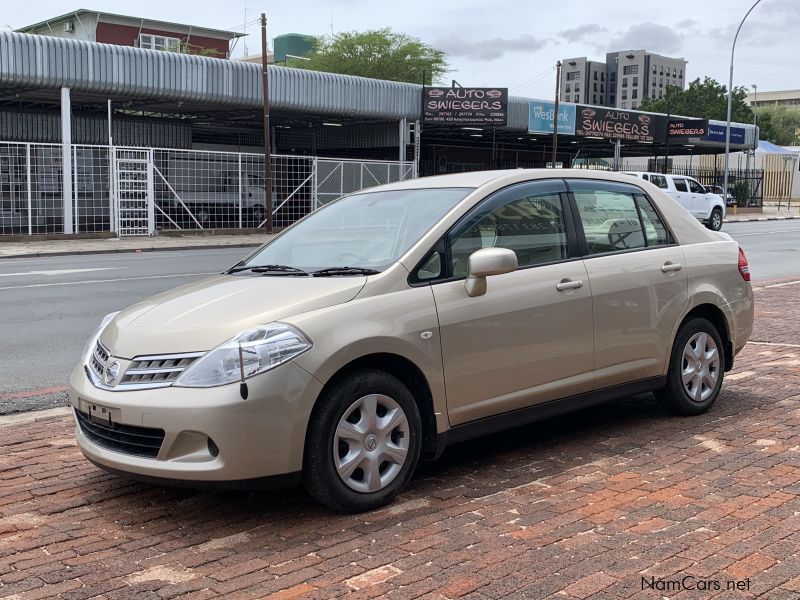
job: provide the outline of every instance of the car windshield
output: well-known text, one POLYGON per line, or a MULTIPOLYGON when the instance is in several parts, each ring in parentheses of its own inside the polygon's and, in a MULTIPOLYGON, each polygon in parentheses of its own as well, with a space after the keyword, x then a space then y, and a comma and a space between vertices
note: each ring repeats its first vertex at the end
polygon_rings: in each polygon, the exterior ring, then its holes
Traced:
MULTIPOLYGON (((336 201, 316 211, 281 235, 236 268, 236 270, 269 265, 295 268, 310 273, 324 269, 351 267, 380 271, 394 263, 440 219, 473 190, 466 188, 443 188, 439 189, 417 189, 359 193, 336 201)), ((354 271, 342 274, 360 274, 354 271)))

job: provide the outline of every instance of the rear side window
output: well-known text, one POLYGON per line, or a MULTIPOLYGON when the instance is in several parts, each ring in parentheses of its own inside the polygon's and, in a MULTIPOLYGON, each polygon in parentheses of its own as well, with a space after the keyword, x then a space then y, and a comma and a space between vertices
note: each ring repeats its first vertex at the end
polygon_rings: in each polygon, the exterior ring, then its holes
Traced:
POLYGON ((677 178, 673 180, 675 185, 676 191, 681 192, 688 192, 688 189, 686 184, 686 180, 682 179, 677 179, 677 178))
POLYGON ((650 182, 662 189, 668 189, 667 181, 665 176, 661 175, 654 175, 656 174, 650 176, 650 182))
POLYGON ((574 195, 589 255, 602 254, 668 244, 670 241, 668 233, 660 217, 650 201, 639 188, 625 184, 586 180, 571 180, 569 185, 574 195))
POLYGON ((466 277, 469 255, 482 248, 497 247, 511 249, 517 254, 519 268, 528 267, 566 259, 568 255, 567 239, 563 204, 565 193, 563 182, 540 181, 522 184, 508 188, 490 197, 453 229, 448 238, 451 261, 452 277, 466 277))
POLYGON ((696 193, 705 193, 705 189, 697 182, 691 179, 689 179, 685 181, 687 181, 691 192, 696 193))

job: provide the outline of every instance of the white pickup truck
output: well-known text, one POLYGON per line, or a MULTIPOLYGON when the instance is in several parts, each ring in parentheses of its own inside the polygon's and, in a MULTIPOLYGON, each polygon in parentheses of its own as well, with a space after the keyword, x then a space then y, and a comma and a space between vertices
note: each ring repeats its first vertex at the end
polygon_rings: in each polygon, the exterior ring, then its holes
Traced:
POLYGON ((721 196, 707 191, 705 187, 691 177, 681 175, 663 174, 647 172, 626 172, 626 174, 647 180, 662 189, 680 203, 694 216, 712 230, 717 231, 721 229, 725 213, 725 203, 721 196))

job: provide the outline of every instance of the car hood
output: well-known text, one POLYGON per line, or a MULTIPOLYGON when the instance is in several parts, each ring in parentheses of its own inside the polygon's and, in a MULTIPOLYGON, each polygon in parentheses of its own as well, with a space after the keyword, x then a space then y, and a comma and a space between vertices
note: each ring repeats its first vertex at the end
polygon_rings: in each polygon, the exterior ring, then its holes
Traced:
POLYGON ((100 340, 116 357, 131 359, 137 356, 204 351, 212 348, 247 328, 276 321, 290 316, 350 301, 359 293, 367 280, 364 276, 318 278, 313 277, 218 275, 159 294, 125 309, 113 319, 102 333, 100 340))

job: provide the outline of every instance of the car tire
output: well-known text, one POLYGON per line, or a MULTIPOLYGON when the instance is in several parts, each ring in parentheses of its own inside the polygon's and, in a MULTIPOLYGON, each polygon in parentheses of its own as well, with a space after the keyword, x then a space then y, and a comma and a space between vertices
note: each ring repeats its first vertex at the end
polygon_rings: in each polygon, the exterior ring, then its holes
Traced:
POLYGON ((311 415, 306 436, 303 473, 303 485, 317 501, 335 510, 343 512, 362 512, 377 508, 390 502, 405 486, 413 474, 420 457, 422 442, 422 425, 418 406, 408 388, 394 376, 376 369, 364 369, 347 374, 324 391, 311 415))
POLYGON ((701 318, 693 318, 682 325, 675 339, 670 360, 666 384, 664 388, 656 392, 656 397, 663 407, 674 414, 683 415, 698 415, 709 410, 718 397, 724 377, 725 355, 725 347, 717 328, 708 320, 701 318))
POLYGON ((719 231, 722 227, 723 218, 721 209, 718 207, 716 207, 712 210, 711 215, 706 224, 707 228, 714 231, 719 231))

